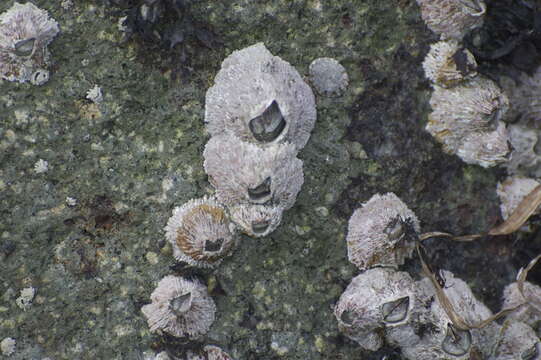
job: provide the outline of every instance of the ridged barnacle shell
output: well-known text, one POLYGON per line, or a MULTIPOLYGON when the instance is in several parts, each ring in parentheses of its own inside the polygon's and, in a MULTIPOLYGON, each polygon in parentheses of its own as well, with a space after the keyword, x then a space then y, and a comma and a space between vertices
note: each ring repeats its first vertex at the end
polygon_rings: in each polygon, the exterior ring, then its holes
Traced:
POLYGON ((422 17, 428 28, 439 35, 444 39, 451 38, 461 40, 466 33, 473 29, 482 25, 486 10, 486 6, 483 0, 417 0, 421 10, 422 17))
POLYGON ((541 158, 537 152, 539 151, 537 146, 539 135, 539 131, 528 127, 519 123, 520 124, 512 124, 508 126, 508 131, 511 145, 513 149, 510 155, 509 160, 506 164, 509 173, 514 174, 522 174, 537 177, 541 177, 541 158))
POLYGON ((318 58, 311 62, 309 66, 310 81, 320 95, 331 97, 341 96, 346 89, 349 83, 349 78, 345 68, 336 60, 332 58, 325 57, 321 58, 318 58))
POLYGON ((500 199, 500 208, 503 220, 507 219, 525 197, 535 188, 541 183, 533 179, 519 176, 513 176, 508 178, 503 182, 497 184, 497 193, 500 199))
POLYGON ((425 72, 425 76, 435 84, 444 87, 451 87, 456 85, 464 80, 475 76, 477 64, 473 55, 466 49, 460 45, 458 41, 454 40, 440 41, 431 45, 430 50, 423 62, 423 68, 425 72))
POLYGON ((214 85, 206 93, 205 118, 208 130, 212 136, 230 133, 246 141, 263 144, 287 141, 293 143, 297 150, 301 149, 307 142, 316 120, 315 99, 311 89, 303 80, 293 66, 268 51, 262 42, 235 52, 223 61, 221 69, 216 76, 214 85))
POLYGON ((526 303, 525 305, 507 315, 506 318, 511 321, 518 321, 523 322, 534 328, 538 328, 541 323, 541 287, 525 280, 523 289, 524 291, 524 297, 519 291, 517 281, 506 286, 503 296, 503 304, 502 308, 513 308, 519 305, 526 303))
POLYGON ((387 327, 398 326, 408 322, 411 310, 415 304, 414 282, 406 272, 399 272, 386 268, 375 268, 366 271, 353 279, 341 296, 333 311, 338 322, 339 329, 351 339, 357 342, 365 349, 372 351, 378 350, 383 344, 382 330, 387 327))
POLYGON ((393 193, 388 193, 383 195, 377 194, 355 211, 349 220, 347 237, 348 259, 361 270, 377 266, 391 266, 396 267, 404 263, 405 258, 410 256, 415 245, 408 237, 407 231, 420 231, 419 221, 413 212, 393 193))
POLYGON ((484 167, 493 166, 506 160, 509 152, 508 135, 501 119, 507 110, 509 105, 507 97, 494 82, 481 76, 475 78, 448 89, 435 86, 430 101, 432 109, 426 129, 430 133, 443 144, 443 148, 446 152, 460 156, 465 162, 478 164, 484 167))
POLYGON ((293 205, 304 181, 302 167, 302 161, 296 157, 296 151, 293 145, 288 143, 279 143, 264 147, 260 147, 252 143, 242 141, 232 136, 217 136, 210 139, 204 150, 204 169, 209 176, 209 180, 216 190, 216 196, 219 202, 227 206, 243 203, 254 204, 268 204, 288 209, 293 205))
POLYGON ((215 318, 215 314, 216 308, 214 302, 207 292, 207 288, 196 280, 190 280, 175 276, 169 275, 160 280, 157 287, 151 294, 151 304, 143 306, 141 310, 147 319, 151 332, 164 332, 177 337, 186 337, 195 339, 206 333, 209 329, 215 318))
POLYGON ((57 22, 49 17, 48 12, 37 7, 30 2, 23 4, 15 2, 12 7, 0 15, 0 74, 3 79, 22 82, 30 81, 34 84, 40 85, 47 81, 49 74, 47 68, 50 56, 47 46, 59 32, 59 28, 57 22))
POLYGON ((534 330, 529 326, 522 322, 514 322, 506 321, 502 327, 497 347, 496 347, 493 355, 489 360, 537 360, 541 359, 541 346, 539 342, 539 339, 534 330))
POLYGON ((167 240, 171 243, 175 258, 179 261, 183 261, 195 266, 206 267, 213 267, 219 264, 225 256, 229 254, 235 243, 235 239, 234 235, 230 229, 230 222, 224 208, 218 203, 213 198, 206 198, 191 200, 181 206, 174 209, 172 217, 169 219, 165 228, 167 240))
POLYGON ((263 237, 268 235, 274 231, 280 224, 284 209, 280 207, 263 205, 240 204, 229 208, 231 219, 243 232, 250 236, 259 237, 263 237))

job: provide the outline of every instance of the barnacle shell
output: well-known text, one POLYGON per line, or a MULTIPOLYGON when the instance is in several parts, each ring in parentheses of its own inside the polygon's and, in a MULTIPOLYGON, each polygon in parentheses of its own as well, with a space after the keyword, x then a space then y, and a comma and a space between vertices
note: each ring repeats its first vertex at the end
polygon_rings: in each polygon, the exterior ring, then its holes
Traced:
POLYGON ((535 188, 541 183, 533 179, 519 176, 512 176, 514 177, 509 177, 502 183, 498 183, 497 188, 497 193, 500 199, 501 204, 500 206, 502 217, 505 221, 525 197, 535 188))
POLYGON ((428 27, 434 32, 440 35, 444 39, 452 38, 460 41, 467 32, 482 25, 486 10, 486 6, 483 0, 416 0, 420 7, 422 17, 428 27))
POLYGON ((478 164, 484 167, 493 166, 505 160, 509 152, 507 132, 501 119, 508 107, 508 100, 506 96, 494 82, 478 75, 473 79, 448 89, 436 86, 430 100, 433 111, 429 116, 429 121, 426 127, 427 131, 443 144, 443 148, 446 152, 460 156, 465 162, 478 164))
POLYGON ((205 198, 187 201, 184 205, 174 208, 172 217, 169 219, 165 228, 167 240, 172 244, 174 255, 177 260, 186 262, 192 265, 203 267, 212 267, 218 265, 226 255, 228 255, 235 243, 235 239, 230 229, 230 223, 224 208, 213 199, 205 198))
POLYGON ((268 235, 274 231, 280 224, 284 209, 280 207, 261 205, 242 204, 234 206, 229 209, 232 221, 239 226, 242 231, 248 235, 256 237, 263 237, 268 235))
POLYGON ((464 80, 475 76, 477 64, 473 55, 468 50, 464 48, 455 40, 450 40, 446 41, 440 41, 431 45, 430 50, 423 62, 423 67, 426 77, 435 84, 444 87, 451 87, 458 84, 464 80))
POLYGON ((246 141, 262 144, 288 141, 294 144, 297 150, 301 149, 307 142, 316 120, 315 99, 311 89, 303 80, 297 71, 289 63, 270 53, 262 42, 235 52, 223 61, 221 69, 216 76, 214 85, 206 93, 205 121, 211 136, 230 133, 246 141))
POLYGON ((141 310, 147 319, 151 332, 164 332, 177 337, 188 337, 192 339, 196 339, 207 332, 214 320, 216 308, 214 302, 207 293, 207 288, 196 280, 190 280, 175 276, 169 275, 160 280, 156 289, 152 292, 151 297, 152 303, 147 305, 143 306, 141 310))
POLYGON ((362 270, 376 266, 397 266, 403 264, 405 259, 411 255, 414 245, 407 235, 408 225, 414 229, 408 229, 418 232, 420 229, 418 220, 414 213, 393 193, 388 193, 383 195, 377 194, 371 197, 371 199, 354 212, 349 221, 348 232, 346 239, 348 248, 348 257, 350 261, 362 270))
POLYGON ((206 356, 206 360, 232 360, 232 359, 229 354, 228 354, 218 347, 216 346, 210 345, 206 345, 208 346, 205 346, 203 350, 204 350, 206 356))
POLYGON ((350 338, 358 343, 365 349, 372 351, 378 350, 383 344, 382 329, 387 327, 397 326, 408 322, 411 310, 415 305, 414 282, 406 272, 397 272, 391 269, 383 268, 375 268, 366 271, 353 279, 341 296, 334 310, 340 330, 350 338))
POLYGON ((526 304, 506 316, 506 320, 523 322, 535 328, 539 326, 541 322, 541 287, 526 281, 524 283, 524 297, 519 291, 517 281, 506 286, 503 296, 503 304, 502 308, 513 308, 519 305, 526 303, 526 304))
POLYGON ((232 136, 218 136, 210 139, 204 150, 204 167, 211 183, 216 189, 216 196, 219 202, 227 206, 243 203, 258 204, 270 204, 288 209, 293 205, 304 181, 302 167, 302 161, 296 158, 296 151, 293 145, 288 143, 273 144, 265 147, 260 147, 252 143, 244 142, 232 136))
POLYGON ((506 164, 509 173, 514 174, 524 174, 536 177, 541 177, 541 156, 537 152, 537 146, 539 135, 539 131, 530 128, 521 124, 512 124, 508 126, 510 142, 513 149, 510 155, 509 160, 506 164))
POLYGON ((541 347, 538 337, 533 329, 524 323, 520 322, 514 322, 506 321, 502 327, 499 340, 493 356, 489 359, 494 360, 537 360, 541 359, 541 347))
POLYGON ((348 75, 345 68, 336 60, 332 58, 324 57, 313 60, 309 67, 310 80, 313 85, 319 94, 330 97, 334 97, 342 95, 349 83, 348 75))
POLYGON ((47 67, 49 60, 49 53, 47 46, 59 32, 59 28, 57 22, 49 17, 48 12, 37 7, 30 2, 23 4, 15 2, 12 7, 0 15, 0 74, 3 79, 22 82, 30 81, 36 85, 40 85, 47 81, 49 77, 47 67))

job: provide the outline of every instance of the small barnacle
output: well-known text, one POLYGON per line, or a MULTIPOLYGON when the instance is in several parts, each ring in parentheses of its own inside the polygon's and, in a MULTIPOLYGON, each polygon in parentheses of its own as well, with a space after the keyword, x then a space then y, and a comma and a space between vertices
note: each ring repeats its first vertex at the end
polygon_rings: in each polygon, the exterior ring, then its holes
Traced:
POLYGON ((160 280, 157 287, 151 294, 151 304, 143 306, 141 310, 147 319, 151 332, 164 332, 177 337, 187 337, 191 339, 195 339, 206 333, 209 329, 214 320, 216 308, 214 302, 207 292, 207 288, 196 280, 190 280, 175 276, 169 275, 160 280))
POLYGON ((232 359, 229 354, 228 354, 218 347, 212 345, 208 345, 203 348, 203 352, 204 351, 206 356, 206 360, 232 360, 232 359))
POLYGON ((541 183, 533 179, 519 176, 513 176, 508 178, 502 183, 498 183, 497 188, 497 193, 500 199, 501 204, 500 207, 501 213, 504 220, 508 218, 517 207, 522 200, 535 188, 541 183))
POLYGON ((498 344, 494 351, 494 355, 489 359, 494 360, 537 360, 541 359, 541 344, 539 343, 539 339, 534 330, 529 326, 522 322, 506 321, 503 326, 499 335, 498 344))
POLYGON ((293 145, 288 143, 275 144, 265 147, 260 147, 252 143, 241 141, 237 138, 230 136, 217 136, 210 139, 204 150, 204 167, 211 183, 216 189, 216 196, 219 202, 227 206, 243 203, 258 204, 269 204, 287 209, 292 207, 304 181, 302 167, 302 161, 296 158, 296 151, 293 145))
POLYGON ((539 136, 536 130, 520 124, 512 124, 508 126, 510 142, 513 149, 511 152, 509 160, 506 164, 509 173, 514 174, 520 174, 525 173, 528 175, 536 177, 541 177, 541 158, 537 153, 538 149, 537 145, 539 136))
POLYGON ((366 271, 353 279, 341 296, 334 309, 334 313, 339 325, 340 330, 350 338, 358 343, 365 349, 372 351, 378 350, 383 344, 382 328, 402 325, 408 321, 412 308, 415 304, 414 287, 414 282, 406 272, 398 272, 385 268, 375 268, 366 271))
POLYGON ((0 343, 0 350, 3 356, 9 356, 11 355, 15 352, 16 340, 12 338, 8 337, 3 339, 0 343))
POLYGON ((493 166, 501 162, 506 161, 509 149, 507 140, 508 136, 504 125, 501 119, 507 110, 509 102, 506 96, 494 82, 480 75, 470 80, 448 89, 436 86, 430 100, 430 104, 433 110, 430 115, 426 130, 442 143, 444 151, 451 154, 456 154, 469 163, 476 163, 484 167, 493 166))
POLYGON ((454 39, 461 40, 467 32, 482 25, 486 10, 486 6, 483 0, 416 0, 421 9, 421 14, 424 21, 431 30, 439 35, 444 39, 454 39))
POLYGON ((48 12, 37 7, 30 2, 23 4, 15 2, 12 7, 0 15, 0 76, 9 81, 30 82, 36 85, 41 85, 49 79, 49 73, 46 68, 50 57, 47 47, 59 31, 57 22, 49 17, 48 12))
POLYGON ((195 266, 206 267, 213 267, 219 264, 225 256, 229 254, 235 244, 235 240, 234 236, 230 230, 230 223, 224 208, 213 199, 205 198, 189 201, 181 206, 174 209, 173 214, 165 227, 166 237, 173 247, 174 257, 179 261, 183 261, 195 266))
POLYGON ((332 58, 324 57, 316 59, 309 65, 310 81, 316 89, 318 93, 324 96, 334 97, 342 95, 349 83, 348 75, 345 68, 336 60, 332 58))
POLYGON ((35 295, 36 289, 32 287, 29 287, 22 290, 21 289, 20 296, 16 299, 16 303, 18 307, 25 311, 29 309, 32 304, 35 295))
POLYGON ((371 197, 371 199, 354 212, 349 221, 348 232, 346 239, 348 248, 348 257, 350 261, 362 270, 376 266, 391 266, 396 267, 404 263, 405 258, 410 256, 414 247, 414 242, 408 238, 408 227, 412 227, 415 232, 419 232, 419 221, 413 212, 393 193, 388 193, 383 195, 377 194, 371 197))
POLYGON ((262 237, 266 236, 275 230, 280 224, 284 209, 280 207, 264 205, 240 204, 229 208, 231 219, 235 224, 239 226, 242 231, 248 235, 256 237, 262 237))
POLYGON ((423 62, 423 68, 425 72, 425 76, 435 84, 444 87, 452 87, 466 79, 473 78, 476 74, 477 64, 473 55, 466 49, 461 46, 457 40, 449 40, 447 41, 441 41, 431 45, 430 50, 423 62))
POLYGON ((315 124, 316 116, 315 99, 311 89, 303 80, 293 66, 268 51, 262 42, 233 53, 223 61, 221 69, 216 76, 214 85, 208 89, 206 96, 205 117, 207 128, 212 136, 224 134, 234 135, 242 140, 256 143, 261 145, 286 141, 292 143, 297 151, 305 145, 315 124))
POLYGON ((523 290, 524 296, 520 293, 517 281, 506 286, 503 296, 503 308, 513 308, 522 304, 526 303, 525 305, 512 312, 506 316, 506 319, 519 322, 523 322, 536 329, 541 323, 541 287, 540 287, 525 280, 523 290))

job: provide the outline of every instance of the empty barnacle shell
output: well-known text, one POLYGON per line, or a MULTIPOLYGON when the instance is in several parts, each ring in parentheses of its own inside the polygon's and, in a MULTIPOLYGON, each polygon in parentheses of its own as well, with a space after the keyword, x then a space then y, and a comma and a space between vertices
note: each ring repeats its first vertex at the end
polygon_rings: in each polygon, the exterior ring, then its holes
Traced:
POLYGON ((475 163, 485 167, 493 166, 506 160, 509 153, 508 136, 504 125, 501 120, 508 107, 508 99, 498 86, 492 80, 479 76, 451 88, 435 87, 430 100, 430 104, 433 110, 430 115, 426 130, 442 143, 444 151, 451 154, 456 154, 468 163, 475 163))
POLYGON ((418 220, 414 213, 393 193, 388 193, 383 195, 377 194, 355 211, 349 220, 347 237, 348 257, 350 261, 362 270, 376 266, 391 266, 396 267, 404 263, 405 258, 410 256, 414 247, 414 243, 407 232, 418 232, 420 229, 418 220))
POLYGON ((207 292, 207 288, 196 280, 190 280, 175 276, 169 275, 160 280, 157 287, 151 294, 151 304, 143 306, 141 310, 147 319, 151 332, 164 332, 177 337, 187 337, 192 339, 196 339, 207 332, 214 320, 216 308, 214 302, 207 292))
POLYGON ((486 6, 483 0, 417 0, 421 10, 422 17, 428 28, 445 39, 454 39, 461 40, 467 32, 482 25, 486 10, 486 6))
POLYGON ((15 2, 12 7, 0 15, 0 75, 4 80, 24 82, 29 81, 33 84, 40 85, 46 82, 50 75, 46 68, 49 62, 49 53, 47 46, 59 32, 59 28, 57 22, 49 17, 48 12, 37 7, 30 2, 23 4, 15 2))
POLYGON ((495 348, 493 356, 490 357, 490 360, 537 360, 541 359, 541 347, 538 336, 532 328, 523 322, 506 321, 503 325, 500 332, 497 347, 495 348))
POLYGON ((229 207, 231 219, 235 224, 239 226, 242 231, 248 235, 256 237, 262 237, 266 236, 275 230, 280 224, 284 209, 280 207, 263 205, 242 204, 229 207))
POLYGON ((260 144, 260 145, 285 141, 293 143, 297 151, 305 145, 315 124, 316 116, 315 99, 311 89, 303 80, 293 66, 268 51, 262 42, 233 53, 223 61, 221 69, 216 76, 214 85, 206 92, 205 119, 208 130, 212 136, 230 134, 243 140, 260 144))
POLYGON ((523 288, 523 294, 520 293, 517 282, 513 282, 505 287, 503 297, 503 308, 514 308, 522 304, 526 304, 516 310, 510 313, 506 317, 507 320, 523 322, 534 328, 538 328, 541 323, 541 287, 525 280, 523 288))
POLYGON ((232 136, 218 136, 210 139, 204 150, 204 169, 209 176, 209 180, 216 190, 216 196, 219 202, 227 206, 243 203, 260 204, 270 204, 288 209, 293 205, 304 181, 302 167, 302 161, 296 158, 296 151, 293 145, 288 143, 275 144, 265 147, 260 147, 252 143, 242 141, 232 136))
POLYGON ((230 222, 224 208, 213 199, 204 197, 206 198, 191 200, 181 206, 174 209, 172 217, 169 219, 165 229, 167 239, 172 245, 175 258, 180 261, 184 261, 192 265, 203 267, 212 267, 218 265, 224 257, 228 255, 232 249, 235 243, 235 239, 234 235, 230 230, 230 222))
POLYGON ((406 272, 399 272, 386 268, 375 268, 366 271, 353 279, 341 296, 334 310, 335 317, 337 318, 340 330, 351 339, 357 342, 365 349, 372 351, 378 350, 383 344, 382 329, 402 324, 407 322, 412 308, 415 304, 414 287, 414 282, 406 272))
POLYGON ((518 176, 512 176, 507 178, 504 182, 498 183, 496 191, 500 200, 500 208, 503 220, 506 220, 513 212, 524 198, 533 190, 537 187, 540 183, 534 179, 518 176))
POLYGON ((466 49, 460 45, 458 41, 454 40, 447 41, 440 41, 431 45, 430 50, 423 62, 423 68, 425 72, 425 76, 435 84, 444 87, 451 87, 461 82, 466 79, 475 77, 477 64, 473 55, 466 49))

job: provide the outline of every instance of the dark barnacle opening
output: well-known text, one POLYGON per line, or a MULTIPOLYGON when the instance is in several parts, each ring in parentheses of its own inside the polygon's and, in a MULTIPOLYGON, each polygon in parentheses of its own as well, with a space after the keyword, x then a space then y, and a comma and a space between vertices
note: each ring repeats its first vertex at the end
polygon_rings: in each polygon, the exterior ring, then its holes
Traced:
POLYGON ((191 300, 192 294, 189 292, 187 293, 179 296, 175 298, 170 301, 169 306, 172 312, 178 315, 182 314, 189 310, 191 306, 191 300))
POLYGON ((355 315, 353 311, 349 309, 345 309, 340 316, 340 320, 345 324, 349 326, 353 325, 354 319, 354 315, 355 315))
POLYGON ((383 320, 388 323, 395 323, 399 322, 403 320, 407 317, 409 306, 410 301, 409 296, 407 296, 397 300, 385 303, 382 307, 383 320))
POLYGON ((538 353, 537 347, 539 343, 537 343, 529 349, 525 351, 521 354, 521 360, 532 360, 537 357, 538 353))
POLYGON ((459 356, 466 354, 469 350, 471 346, 472 340, 470 331, 466 330, 462 330, 458 329, 450 323, 448 323, 446 336, 442 343, 442 349, 450 355, 459 356))
POLYGON ((265 232, 268 228, 270 225, 270 221, 265 220, 263 221, 256 221, 252 222, 252 231, 256 234, 261 234, 265 232))
POLYGON ((36 39, 34 38, 30 38, 28 39, 22 40, 17 42, 14 46, 15 50, 14 52, 17 56, 26 57, 31 56, 34 50, 35 43, 36 39))
POLYGON ((249 125, 250 130, 257 141, 264 142, 270 142, 278 138, 285 128, 286 126, 286 122, 276 101, 274 99, 271 104, 266 108, 262 114, 250 120, 249 125))
POLYGON ((404 229, 402 225, 402 219, 398 216, 392 220, 388 225, 386 229, 384 230, 390 241, 394 242, 395 241, 400 239, 404 234, 404 229))
POLYGON ((249 188, 248 190, 249 199, 255 202, 260 202, 263 200, 265 200, 271 196, 271 177, 267 177, 261 184, 254 188, 249 188))
POLYGON ((209 239, 205 243, 204 250, 207 252, 215 252, 220 251, 224 242, 224 240, 223 238, 219 238, 215 240, 214 241, 209 239))

